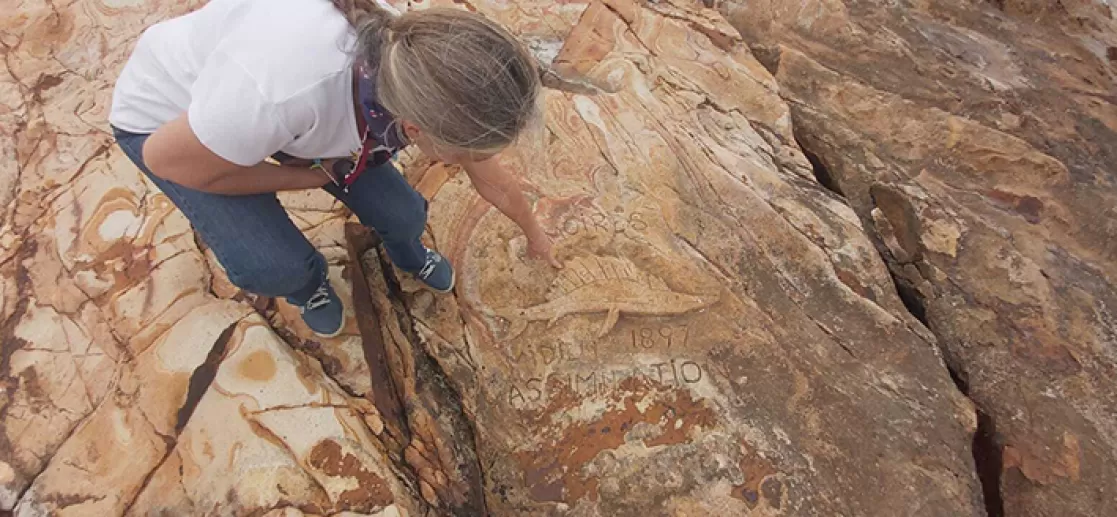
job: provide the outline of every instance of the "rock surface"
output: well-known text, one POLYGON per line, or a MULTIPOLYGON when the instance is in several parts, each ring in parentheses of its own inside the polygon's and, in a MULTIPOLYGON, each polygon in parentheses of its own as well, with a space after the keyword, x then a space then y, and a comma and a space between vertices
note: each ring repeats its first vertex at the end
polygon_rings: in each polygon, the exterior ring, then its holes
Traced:
POLYGON ((809 162, 795 144, 788 111, 771 76, 716 13, 681 2, 642 5, 623 1, 581 4, 541 2, 467 4, 515 30, 538 49, 562 47, 553 58, 558 72, 614 94, 587 96, 552 91, 547 94, 548 121, 503 157, 537 199, 536 211, 557 240, 562 272, 524 259, 524 237, 472 191, 465 176, 415 166, 412 171, 432 198, 431 239, 459 265, 457 297, 437 297, 403 283, 400 290, 419 337, 446 374, 474 425, 489 509, 496 515, 830 515, 981 515, 983 509, 970 451, 975 414, 951 383, 930 336, 904 308, 852 209, 814 180, 809 162), (572 29, 553 21, 576 19, 572 29))
MULTIPOLYGON (((870 2, 752 2, 712 9, 691 1, 436 1, 482 12, 518 33, 550 69, 545 121, 501 157, 521 178, 566 267, 559 271, 525 258, 525 240, 514 225, 481 200, 458 169, 408 155, 404 170, 433 204, 428 239, 459 267, 459 286, 453 296, 435 296, 394 271, 347 212, 320 191, 283 195, 293 219, 325 254, 352 317, 340 338, 314 339, 291 307, 237 290, 172 205, 113 146, 105 121, 113 80, 142 28, 199 3, 19 2, 1 26, 0 170, 0 508, 21 515, 715 515, 984 515, 990 504, 973 458, 1003 450, 1005 506, 1016 515, 1104 514, 1112 500, 1114 426, 1113 364, 1113 233, 1112 148, 1112 71, 1105 62, 1109 25, 1080 25, 1063 11, 1041 11, 1055 25, 1083 27, 1072 39, 1051 31, 1019 37, 1019 23, 985 3, 883 9, 870 2), (954 386, 940 350, 984 415, 954 386), (894 23, 881 33, 863 30, 872 20, 894 23), (858 63, 841 49, 865 47, 858 63)), ((433 2, 400 1, 400 8, 425 8, 433 2)))
MULTIPOLYGON (((3 388, 0 401, 0 508, 21 515, 319 515, 348 511, 366 515, 417 515, 424 507, 413 486, 395 472, 378 413, 369 398, 370 382, 356 330, 327 343, 310 343, 286 310, 239 293, 197 244, 188 222, 111 143, 105 119, 113 81, 143 26, 192 8, 177 2, 124 4, 82 2, 21 2, 4 15, 1 41, 4 60, 0 116, 5 156, 1 161, 0 298, 3 388)), ((345 218, 327 195, 316 193, 285 196, 293 217, 334 264, 339 285, 348 261, 342 230, 345 218)))
POLYGON ((959 382, 984 414, 978 454, 991 511, 1016 516, 1108 515, 1117 513, 1117 319, 1117 187, 1113 173, 1117 147, 1117 84, 1111 47, 1117 35, 1109 2, 999 2, 1003 11, 985 2, 848 2, 727 2, 722 10, 773 72, 790 107, 797 138, 816 159, 816 173, 832 188, 844 194, 873 235, 910 306, 933 330, 959 382))

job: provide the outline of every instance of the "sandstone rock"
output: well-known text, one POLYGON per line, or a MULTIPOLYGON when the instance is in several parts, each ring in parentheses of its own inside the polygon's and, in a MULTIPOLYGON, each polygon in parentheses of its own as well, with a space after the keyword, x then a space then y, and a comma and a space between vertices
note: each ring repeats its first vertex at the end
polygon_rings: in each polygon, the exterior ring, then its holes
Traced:
MULTIPOLYGON (((0 509, 20 515, 264 514, 272 508, 295 507, 312 514, 410 515, 422 510, 420 495, 395 470, 379 437, 384 429, 375 407, 360 394, 369 381, 357 340, 353 361, 343 339, 315 348, 269 304, 237 292, 199 247, 187 221, 111 143, 105 118, 112 82, 143 26, 198 6, 198 2, 117 6, 93 2, 20 3, 2 22, 3 81, 0 93, 4 153, 11 155, 0 172, 0 334, 3 346, 0 364, 0 509), (350 375, 332 379, 322 370, 339 361, 350 375), (294 350, 276 334, 290 337, 294 350)), ((294 218, 330 260, 339 285, 348 261, 342 231, 347 213, 320 192, 284 196, 294 218)))
POLYGON ((548 121, 501 158, 523 176, 545 226, 554 234, 565 270, 558 272, 524 258, 524 238, 469 188, 466 178, 435 168, 410 172, 432 197, 431 238, 460 269, 457 297, 436 297, 401 279, 401 290, 419 340, 386 349, 422 348, 442 368, 473 424, 489 510, 496 515, 676 515, 813 514, 980 515, 983 511, 969 447, 976 424, 972 408, 950 383, 929 333, 906 312, 881 261, 852 209, 815 182, 809 161, 795 145, 790 115, 774 80, 717 14, 682 3, 469 2, 469 6, 507 25, 540 49, 560 47, 552 62, 615 95, 547 94, 548 121), (554 20, 576 18, 573 29, 554 20))
POLYGON ((326 514, 340 510, 370 514, 398 504, 415 511, 411 500, 397 500, 395 493, 408 493, 390 469, 382 447, 363 422, 364 412, 375 410, 353 401, 324 373, 313 359, 294 353, 288 345, 275 337, 261 319, 253 318, 240 334, 234 332, 211 385, 178 437, 176 449, 154 473, 131 509, 131 514, 242 514, 287 503, 309 513, 326 514))
MULTIPOLYGON (((688 0, 393 2, 403 9, 449 4, 481 12, 520 34, 549 71, 545 121, 500 158, 518 172, 566 267, 560 271, 527 259, 522 233, 472 191, 460 170, 406 153, 405 172, 433 203, 428 240, 456 262, 460 285, 453 296, 435 296, 389 266, 343 208, 319 191, 283 195, 293 219, 325 254, 352 319, 345 333, 332 341, 314 338, 282 301, 261 300, 234 287, 170 203, 112 146, 104 122, 112 80, 143 26, 197 6, 163 2, 120 6, 80 0, 43 6, 20 4, 0 33, 5 64, 0 109, 1 152, 17 165, 0 165, 0 334, 3 340, 0 403, 0 507, 20 515, 687 515, 979 515, 986 512, 972 447, 979 424, 972 403, 953 386, 940 347, 1003 442, 1004 481, 1055 486, 1051 502, 1026 493, 1010 508, 1104 509, 1103 460, 1111 455, 1112 399, 1095 373, 1112 367, 1112 344, 1102 338, 1111 296, 1112 226, 1075 224, 1084 205, 1113 206, 1101 145, 1115 126, 1096 49, 1044 31, 1013 48, 1013 36, 917 18, 876 33, 856 24, 874 12, 874 2, 758 3, 735 7, 732 26, 717 11, 688 0), (891 36, 890 60, 854 62, 828 38, 842 35, 874 53, 891 36), (933 334, 904 306, 892 276, 910 301, 922 301, 933 334), (1077 88, 1045 105, 1045 81, 1077 88), (1051 55, 1077 57, 1030 66, 1049 42, 1051 55), (949 90, 977 83, 988 88, 964 97, 949 90), (954 77, 921 83, 915 70, 954 77), (917 44, 901 44, 913 31, 926 37, 917 44), (1075 126, 1089 109, 1097 122, 1075 126), (1096 189, 1071 188, 1092 177, 1096 189)), ((1006 31, 1017 23, 982 3, 956 9, 992 14, 982 22, 1006 31)), ((922 1, 911 12, 954 12, 922 1)), ((1106 42, 1102 29, 1078 36, 1106 42)))
POLYGON ((1117 13, 1111 3, 1106 0, 1062 0, 1054 3, 1041 0, 1000 0, 994 3, 1006 13, 1040 25, 1054 25, 1063 31, 1077 38, 1084 47, 1104 61, 1108 61, 1112 64, 1117 63, 1117 13))
POLYGON ((811 2, 805 5, 768 1, 726 3, 726 14, 773 71, 791 108, 797 138, 816 158, 816 173, 847 198, 876 239, 911 307, 935 333, 958 380, 985 415, 976 453, 991 514, 1040 516, 1097 515, 1117 513, 1117 390, 1112 382, 1117 360, 1113 310, 1117 267, 1117 195, 1113 175, 1117 133, 1114 67, 1095 43, 1116 38, 1109 5, 1103 2, 1000 2, 1009 16, 982 2, 811 2))
POLYGON ((16 515, 86 514, 91 513, 122 514, 144 484, 149 472, 160 463, 174 443, 180 410, 187 396, 192 375, 206 360, 211 344, 220 339, 227 340, 237 321, 248 314, 247 308, 236 304, 217 303, 206 305, 190 313, 147 350, 124 364, 119 378, 108 397, 73 433, 51 457, 46 469, 38 476, 16 509, 16 515))

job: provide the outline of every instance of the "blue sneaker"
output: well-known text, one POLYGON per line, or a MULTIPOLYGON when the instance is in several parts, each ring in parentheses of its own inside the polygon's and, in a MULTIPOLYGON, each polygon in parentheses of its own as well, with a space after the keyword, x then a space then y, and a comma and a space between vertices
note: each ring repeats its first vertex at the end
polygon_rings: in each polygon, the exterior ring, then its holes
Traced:
POLYGON ((449 261, 436 251, 426 248, 427 255, 425 264, 416 276, 421 281, 434 290, 440 292, 444 293, 452 291, 455 283, 455 273, 449 261))
POLYGON ((305 304, 298 306, 302 317, 307 326, 318 336, 324 338, 332 338, 340 334, 344 327, 345 317, 343 305, 327 278, 305 304))

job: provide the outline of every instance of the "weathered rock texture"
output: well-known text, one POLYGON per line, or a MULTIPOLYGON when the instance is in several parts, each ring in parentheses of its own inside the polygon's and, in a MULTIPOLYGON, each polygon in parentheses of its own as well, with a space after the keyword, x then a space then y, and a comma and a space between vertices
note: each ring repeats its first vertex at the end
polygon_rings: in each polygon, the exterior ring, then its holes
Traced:
MULTIPOLYGON (((0 416, 0 508, 24 515, 244 515, 354 512, 377 515, 417 514, 424 507, 412 482, 396 472, 373 401, 356 327, 347 336, 310 346, 302 329, 288 323, 287 309, 256 301, 234 289, 197 244, 187 221, 112 144, 105 119, 113 81, 134 40, 145 25, 192 7, 174 2, 122 5, 93 2, 22 2, 5 10, 0 43, 4 59, 0 116, 5 156, 0 162, 3 210, 0 220, 0 305, 2 346, 0 416)), ((293 217, 334 263, 339 285, 348 262, 343 233, 344 216, 328 196, 319 193, 285 196, 293 217)))
POLYGON ((1048 0, 992 0, 990 3, 1016 18, 1039 25, 1053 26, 1073 37, 1088 50, 1103 60, 1113 63, 1117 62, 1117 16, 1111 3, 1107 0, 1061 0, 1053 2, 1048 0))
MULTIPOLYGON (((404 170, 433 204, 428 240, 456 262, 460 284, 454 295, 436 296, 395 272, 344 210, 320 191, 282 196, 295 221, 326 254, 352 319, 339 339, 313 339, 292 308, 233 287, 178 211, 113 146, 104 121, 113 79, 143 26, 197 6, 167 2, 121 5, 79 0, 15 5, 2 29, 0 202, 0 508, 21 515, 814 515, 984 515, 988 506, 973 459, 1003 455, 1005 487, 1042 487, 1005 500, 1015 512, 1105 511, 1110 500, 1114 400, 1099 374, 1113 367, 1112 217, 1111 162, 1110 70, 1079 41, 1104 42, 1105 30, 1024 35, 992 5, 964 4, 959 13, 984 13, 981 28, 959 30, 959 20, 931 22, 944 7, 873 9, 827 2, 800 13, 791 1, 731 7, 736 29, 719 12, 692 1, 444 2, 482 12, 518 33, 549 68, 545 120, 501 157, 521 178, 566 267, 560 271, 527 259, 519 229, 479 198, 459 169, 408 155, 404 170), (981 417, 953 384, 940 349, 986 415, 981 417), (851 53, 831 50, 828 33, 849 40, 851 53), (846 31, 878 17, 888 31, 846 31), (873 54, 891 33, 890 61, 873 54), (954 75, 931 82, 912 70, 954 75), (970 91, 980 76, 992 91, 970 91)), ((400 8, 426 8, 431 2, 399 2, 400 8)))
POLYGON ((814 180, 809 162, 795 144, 788 106, 779 98, 774 80, 717 12, 683 2, 642 4, 626 1, 560 4, 541 2, 470 2, 524 37, 566 77, 614 94, 587 96, 551 91, 545 99, 549 119, 503 158, 537 200, 536 211, 557 240, 562 272, 524 259, 524 237, 471 190, 465 176, 439 166, 411 171, 433 200, 430 238, 459 265, 457 297, 437 297, 403 283, 400 289, 419 338, 440 365, 472 421, 490 510, 497 515, 830 515, 980 515, 984 510, 969 448, 976 423, 973 409, 950 382, 929 333, 905 310, 880 259, 850 207, 814 180))
POLYGON ((1117 81, 1106 48, 1117 36, 1107 2, 1008 2, 986 2, 780 1, 728 2, 723 7, 729 19, 774 72, 801 145, 816 157, 816 173, 833 189, 845 195, 875 239, 912 310, 929 324, 961 386, 985 414, 977 452, 991 509, 1009 515, 1109 515, 1117 513, 1117 362, 1117 190, 1113 171, 1117 153, 1117 81))

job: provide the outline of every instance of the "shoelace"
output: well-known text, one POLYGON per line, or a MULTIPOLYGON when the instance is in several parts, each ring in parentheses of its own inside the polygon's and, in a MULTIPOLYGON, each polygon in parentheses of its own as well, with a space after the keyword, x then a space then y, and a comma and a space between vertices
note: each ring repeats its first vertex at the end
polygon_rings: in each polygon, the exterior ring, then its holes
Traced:
POLYGON ((309 310, 314 310, 330 303, 330 294, 328 286, 326 283, 319 287, 306 303, 300 309, 300 313, 304 313, 309 310))
POLYGON ((434 253, 428 253, 427 259, 423 267, 420 271, 418 276, 425 281, 434 271, 437 265, 441 261, 441 257, 434 253))

